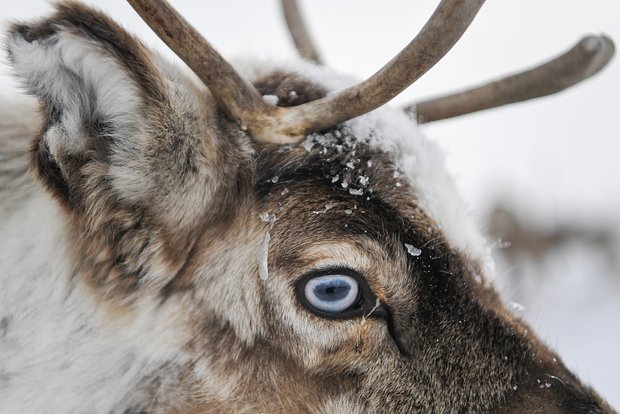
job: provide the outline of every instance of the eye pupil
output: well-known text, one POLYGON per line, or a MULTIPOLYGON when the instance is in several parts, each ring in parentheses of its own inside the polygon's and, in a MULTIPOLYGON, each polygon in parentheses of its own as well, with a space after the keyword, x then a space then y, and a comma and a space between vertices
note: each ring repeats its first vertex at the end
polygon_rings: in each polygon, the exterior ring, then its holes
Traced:
POLYGON ((321 300, 328 301, 336 301, 344 299, 348 294, 351 289, 351 286, 342 280, 335 279, 326 283, 322 283, 316 286, 314 290, 315 296, 321 300))
POLYGON ((304 295, 308 303, 315 309, 322 312, 331 313, 337 313, 342 312, 350 308, 357 300, 359 288, 358 282, 352 277, 345 275, 326 275, 316 277, 309 280, 306 284, 304 290, 304 295))

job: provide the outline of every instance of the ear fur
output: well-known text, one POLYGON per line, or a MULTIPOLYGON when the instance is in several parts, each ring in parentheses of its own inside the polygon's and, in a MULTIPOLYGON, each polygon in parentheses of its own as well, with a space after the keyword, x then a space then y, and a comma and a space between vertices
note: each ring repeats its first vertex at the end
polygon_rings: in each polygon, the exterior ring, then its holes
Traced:
POLYGON ((204 229, 210 223, 200 222, 208 211, 210 220, 217 223, 220 210, 230 216, 230 187, 239 192, 251 180, 239 171, 238 165, 250 164, 253 151, 245 134, 222 116, 205 89, 195 85, 191 79, 145 47, 104 14, 72 1, 57 4, 55 14, 34 24, 13 24, 8 37, 8 52, 15 71, 29 93, 39 98, 44 120, 41 130, 31 144, 31 168, 47 190, 58 200, 68 215, 75 231, 80 260, 90 261, 85 268, 96 269, 98 286, 110 282, 115 285, 138 286, 137 280, 158 278, 158 285, 168 283, 162 275, 173 275, 183 264, 199 228, 204 229))
POLYGON ((113 152, 136 150, 136 144, 128 137, 138 137, 146 122, 146 108, 154 109, 167 100, 165 91, 146 49, 106 16, 76 3, 61 3, 52 17, 30 25, 16 24, 10 29, 8 47, 13 66, 28 92, 40 98, 44 114, 45 124, 33 151, 34 169, 47 185, 63 203, 73 204, 79 201, 70 189, 75 185, 77 171, 85 164, 88 158, 103 158, 113 152))

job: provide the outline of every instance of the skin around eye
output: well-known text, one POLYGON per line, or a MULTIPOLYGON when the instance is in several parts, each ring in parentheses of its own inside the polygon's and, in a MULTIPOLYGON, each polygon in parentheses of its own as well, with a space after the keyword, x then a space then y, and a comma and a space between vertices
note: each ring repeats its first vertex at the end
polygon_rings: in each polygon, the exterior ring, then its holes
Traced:
POLYGON ((311 306, 320 311, 330 313, 337 313, 342 312, 350 308, 356 301, 358 297, 359 285, 355 279, 346 275, 326 275, 310 279, 306 284, 304 290, 304 295, 307 301, 311 306))

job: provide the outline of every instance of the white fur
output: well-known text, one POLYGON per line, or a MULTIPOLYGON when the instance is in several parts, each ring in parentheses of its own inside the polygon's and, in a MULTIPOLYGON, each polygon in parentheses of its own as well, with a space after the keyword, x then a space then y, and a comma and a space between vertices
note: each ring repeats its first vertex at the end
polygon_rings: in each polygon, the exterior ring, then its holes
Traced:
POLYGON ((357 397, 353 395, 341 395, 339 396, 328 400, 320 407, 318 412, 321 414, 340 414, 344 413, 351 414, 361 414, 365 412, 365 410, 362 404, 355 403, 357 397))
POLYGON ((132 136, 136 131, 136 113, 141 102, 135 86, 127 74, 113 58, 109 56, 95 43, 65 31, 60 31, 46 39, 29 42, 18 34, 10 35, 9 48, 15 70, 26 83, 29 90, 35 90, 52 100, 57 107, 63 108, 62 117, 58 126, 49 130, 45 136, 51 152, 57 159, 65 152, 73 152, 84 149, 85 142, 82 119, 99 116, 114 125, 119 136, 132 136), (89 96, 89 91, 94 91, 94 96, 89 96), (82 81, 76 81, 76 77, 82 81), (92 109, 92 113, 86 113, 92 109))
MULTIPOLYGON (((111 127, 106 134, 92 138, 114 142, 109 167, 109 175, 119 199, 137 203, 161 186, 156 177, 149 176, 150 170, 143 157, 149 146, 151 132, 142 111, 144 104, 137 86, 124 67, 99 44, 65 30, 60 30, 48 38, 27 42, 18 32, 9 37, 9 47, 15 72, 19 74, 27 89, 48 99, 63 110, 59 122, 49 127, 44 136, 53 157, 58 160, 65 154, 75 153, 86 149, 88 133, 84 129, 84 119, 103 119, 111 127)), ((190 86, 189 77, 153 52, 152 58, 156 61, 168 88, 171 106, 180 114, 192 113, 202 114, 203 110, 199 92, 190 86)), ((188 211, 181 206, 204 203, 214 189, 217 178, 209 179, 199 175, 194 182, 185 183, 188 189, 180 200, 165 200, 167 206, 161 211, 170 211, 176 221, 182 224, 193 222, 194 216, 182 217, 188 211)))
POLYGON ((260 295, 255 294, 260 290, 255 250, 251 240, 256 236, 249 223, 239 224, 239 232, 234 232, 227 238, 219 238, 211 243, 209 249, 202 254, 200 260, 204 263, 209 263, 209 267, 199 271, 196 277, 195 298, 200 301, 196 304, 199 308, 198 312, 206 314, 220 315, 232 326, 239 339, 250 345, 258 338, 265 333, 261 312, 256 312, 263 308, 260 295), (237 258, 235 265, 231 266, 230 257, 237 258), (235 309, 227 313, 226 309, 235 309))
MULTIPOLYGON (((162 304, 160 298, 145 294, 126 307, 103 307, 94 292, 74 275, 68 251, 69 241, 64 230, 66 224, 54 201, 39 188, 29 184, 18 190, 26 195, 19 207, 4 211, 5 200, 0 199, 0 323, 0 413, 97 413, 120 412, 143 402, 148 377, 165 367, 167 374, 186 362, 182 347, 191 337, 182 307, 174 298, 162 304), (120 314, 109 314, 113 308, 120 314)), ((44 137, 54 158, 59 159, 65 154, 84 150, 88 134, 83 128, 83 119, 102 118, 115 128, 111 133, 124 139, 116 140, 112 164, 124 166, 110 171, 120 197, 131 201, 153 186, 133 162, 147 144, 143 120, 140 116, 142 103, 136 86, 125 69, 98 44, 66 31, 59 31, 50 37, 29 43, 16 33, 8 41, 14 67, 27 88, 63 109, 61 119, 47 130, 44 137)), ((197 112, 196 96, 187 93, 179 83, 171 82, 171 90, 181 105, 189 106, 197 112)), ((161 276, 171 272, 154 257, 148 279, 166 280, 161 276)), ((203 192, 188 193, 200 201, 208 198, 203 192)), ((30 104, 22 116, 35 116, 30 104)), ((12 131, 3 129, 0 133, 6 135, 12 131)), ((15 124, 26 124, 17 119, 15 124)))
POLYGON ((0 217, 0 262, 3 266, 0 275, 0 315, 8 320, 6 335, 0 338, 0 413, 15 413, 18 407, 28 407, 27 413, 103 413, 119 411, 133 404, 144 379, 165 364, 183 363, 183 356, 179 351, 179 343, 184 337, 183 332, 178 332, 179 315, 174 304, 159 305, 155 300, 147 297, 141 299, 125 316, 109 315, 98 305, 86 286, 71 279, 72 270, 68 266, 66 248, 68 241, 63 235, 63 220, 48 197, 35 190, 27 206, 10 217, 0 217))

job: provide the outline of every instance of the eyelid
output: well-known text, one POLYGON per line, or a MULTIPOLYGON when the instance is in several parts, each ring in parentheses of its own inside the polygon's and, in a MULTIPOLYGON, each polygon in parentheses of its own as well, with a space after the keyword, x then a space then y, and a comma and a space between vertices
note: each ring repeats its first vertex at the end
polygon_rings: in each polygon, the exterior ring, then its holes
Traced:
POLYGON ((309 272, 300 277, 295 283, 295 291, 298 300, 305 309, 316 315, 326 319, 353 319, 359 317, 370 317, 389 318, 389 310, 385 304, 381 304, 377 307, 377 298, 362 275, 358 272, 348 267, 327 267, 329 268, 316 269, 309 272), (323 312, 314 308, 307 300, 304 292, 306 283, 311 279, 328 275, 343 275, 351 277, 357 281, 359 288, 360 303, 355 305, 349 310, 338 313, 331 313, 323 312))

